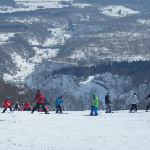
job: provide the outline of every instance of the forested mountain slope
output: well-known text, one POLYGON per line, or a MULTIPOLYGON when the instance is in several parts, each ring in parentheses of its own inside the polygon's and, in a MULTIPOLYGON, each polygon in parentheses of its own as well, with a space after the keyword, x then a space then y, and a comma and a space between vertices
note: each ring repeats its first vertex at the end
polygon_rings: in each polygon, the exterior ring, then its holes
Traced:
MULTIPOLYGON (((143 97, 149 93, 149 83, 148 70, 150 54, 150 6, 148 0, 141 1, 133 0, 91 0, 68 0, 64 1, 54 0, 55 1, 29 0, 25 1, 21 0, 6 0, 0 2, 0 62, 0 79, 10 85, 15 84, 15 85, 26 84, 34 94, 35 89, 40 89, 52 104, 57 97, 62 93, 67 98, 71 99, 70 104, 74 103, 71 109, 88 109, 91 104, 91 93, 96 93, 101 104, 100 107, 104 108, 104 96, 109 91, 112 95, 111 99, 115 101, 115 99, 121 101, 119 108, 123 107, 127 109, 128 101, 131 98, 134 91, 138 91, 139 95, 144 107, 144 102, 143 97), (78 102, 81 106, 78 107, 78 102)), ((0 97, 4 100, 4 95, 0 97)), ((69 104, 65 108, 69 109, 69 104)))

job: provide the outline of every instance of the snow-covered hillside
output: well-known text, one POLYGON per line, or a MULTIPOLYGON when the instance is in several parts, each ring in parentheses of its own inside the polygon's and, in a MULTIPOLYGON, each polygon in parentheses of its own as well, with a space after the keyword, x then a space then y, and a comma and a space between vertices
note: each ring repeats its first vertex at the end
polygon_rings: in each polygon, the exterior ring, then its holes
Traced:
POLYGON ((85 108, 88 109, 91 105, 91 97, 92 93, 95 93, 99 100, 103 104, 99 107, 103 109, 105 102, 104 103, 105 98, 105 94, 110 91, 111 96, 111 100, 112 100, 126 94, 126 95, 127 96, 122 98, 127 100, 126 101, 122 106, 123 109, 127 103, 128 105, 129 103, 134 91, 133 91, 129 94, 128 94, 123 90, 127 87, 131 87, 131 78, 126 77, 122 76, 113 76, 112 74, 108 73, 101 74, 97 74, 94 76, 90 76, 87 78, 84 77, 78 78, 74 76, 68 75, 59 74, 54 76, 50 75, 55 67, 67 67, 67 64, 60 63, 46 62, 42 64, 44 65, 39 65, 34 71, 34 72, 25 79, 25 83, 31 87, 35 89, 40 89, 44 91, 47 91, 48 95, 51 95, 51 92, 55 90, 59 96, 61 94, 67 93, 68 96, 73 96, 75 97, 77 101, 82 100, 85 105, 85 108), (42 72, 46 73, 42 75, 42 72))
MULTIPOLYGON (((62 5, 60 0, 55 0, 51 1, 47 0, 41 1, 43 0, 26 0, 28 1, 24 0, 15 0, 16 4, 16 6, 15 7, 5 6, 0 7, 0 13, 9 13, 23 11, 32 11, 40 9, 55 8, 60 8, 69 7, 69 4, 63 5, 62 5)), ((64 0, 67 2, 71 2, 74 0, 64 0)))
MULTIPOLYGON (((111 4, 103 4, 99 2, 96 3, 83 1, 79 3, 75 0, 68 0, 64 1, 56 0, 51 1, 47 0, 42 1, 40 0, 15 0, 16 5, 12 6, 0 6, 0 17, 1 21, 0 30, 0 51, 6 63, 1 62, 2 65, 7 64, 0 68, 5 82, 14 83, 24 83, 33 88, 43 90, 47 95, 55 97, 51 92, 54 90, 57 96, 65 91, 68 95, 72 96, 77 100, 82 100, 86 107, 87 110, 91 104, 91 94, 95 93, 104 108, 104 97, 107 92, 110 92, 111 96, 111 100, 116 99, 121 99, 125 100, 124 105, 128 103, 136 89, 132 88, 132 81, 131 77, 113 75, 107 72, 103 73, 99 72, 88 76, 79 78, 72 75, 61 74, 53 75, 53 70, 58 70, 65 67, 84 66, 93 66, 101 62, 118 61, 149 60, 149 41, 150 35, 149 24, 149 8, 144 5, 111 4), (7 63, 11 60, 12 64, 7 63)), ((140 85, 137 89, 141 89, 140 85)))
POLYGON ((64 112, 65 114, 55 114, 55 112, 50 112, 49 116, 41 113, 35 112, 31 115, 30 112, 23 112, 15 111, 12 115, 6 112, 5 114, 0 114, 0 124, 1 130, 0 143, 0 149, 10 150, 8 149, 17 150, 30 150, 34 149, 43 150, 96 150, 100 149, 103 150, 108 150, 112 149, 117 150, 131 150, 135 149, 137 150, 146 149, 150 146, 149 142, 150 130, 149 123, 150 121, 149 116, 150 114, 143 111, 138 111, 138 113, 130 113, 127 111, 120 111, 110 114, 105 114, 102 110, 99 116, 85 116, 90 113, 90 109, 86 111, 72 111, 64 112))
POLYGON ((119 18, 119 17, 123 17, 132 15, 140 13, 137 11, 135 11, 131 9, 124 7, 124 6, 110 5, 111 6, 107 6, 99 10, 103 11, 101 12, 104 14, 108 16, 119 18))
POLYGON ((0 36, 0 45, 6 44, 4 43, 11 37, 13 37, 14 33, 1 33, 0 36))

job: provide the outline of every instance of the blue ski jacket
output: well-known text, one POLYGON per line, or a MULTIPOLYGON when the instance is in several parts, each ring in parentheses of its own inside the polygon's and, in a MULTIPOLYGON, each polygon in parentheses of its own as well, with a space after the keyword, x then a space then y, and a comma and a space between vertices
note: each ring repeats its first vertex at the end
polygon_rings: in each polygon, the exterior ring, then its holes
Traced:
POLYGON ((55 101, 55 105, 59 105, 64 101, 60 98, 62 97, 57 97, 59 98, 55 101))

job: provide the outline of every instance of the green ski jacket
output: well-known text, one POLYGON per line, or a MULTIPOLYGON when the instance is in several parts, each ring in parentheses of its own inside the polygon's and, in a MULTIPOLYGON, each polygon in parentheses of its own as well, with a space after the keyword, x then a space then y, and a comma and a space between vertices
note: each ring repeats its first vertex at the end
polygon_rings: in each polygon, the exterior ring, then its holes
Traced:
POLYGON ((93 105, 91 105, 98 108, 98 101, 97 97, 94 97, 93 100, 93 105))

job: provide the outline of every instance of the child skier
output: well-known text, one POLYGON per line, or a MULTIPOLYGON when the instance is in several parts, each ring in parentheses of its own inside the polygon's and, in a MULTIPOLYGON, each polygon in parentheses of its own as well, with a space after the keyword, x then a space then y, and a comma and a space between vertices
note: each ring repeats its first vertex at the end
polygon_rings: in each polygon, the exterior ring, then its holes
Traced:
POLYGON ((137 93, 134 93, 134 95, 131 102, 132 106, 129 112, 132 112, 133 109, 135 113, 136 111, 137 113, 137 104, 139 104, 139 101, 137 99, 137 93))
MULTIPOLYGON (((150 103, 149 103, 146 108, 146 111, 147 113, 150 106, 150 103)), ((145 98, 146 99, 150 97, 150 94, 145 98)))
POLYGON ((93 115, 93 112, 95 112, 95 116, 99 115, 97 113, 98 104, 98 100, 96 96, 95 95, 95 94, 92 95, 93 101, 93 105, 92 103, 91 111, 90 115, 93 115))
POLYGON ((22 101, 21 106, 21 111, 25 110, 24 109, 24 101, 22 101))
POLYGON ((37 104, 33 109, 31 113, 33 113, 38 107, 39 109, 39 106, 40 104, 45 112, 45 114, 50 114, 48 113, 47 112, 47 111, 45 107, 44 106, 44 97, 40 91, 41 90, 37 90, 37 94, 34 99, 33 104, 34 106, 34 102, 37 101, 37 104))
POLYGON ((15 111, 16 109, 16 112, 19 108, 19 104, 17 100, 15 106, 15 107, 13 111, 15 111))
POLYGON ((24 107, 24 111, 29 111, 29 104, 26 100, 26 103, 24 105, 25 109, 24 107))
POLYGON ((6 108, 10 108, 11 113, 12 111, 11 105, 13 105, 13 103, 11 104, 9 100, 11 98, 7 96, 3 104, 3 105, 5 108, 2 113, 6 113, 4 112, 8 109, 6 108))
POLYGON ((62 96, 58 97, 58 98, 55 102, 56 108, 56 112, 57 114, 60 109, 60 113, 62 113, 62 109, 60 104, 63 103, 63 96, 62 96))
MULTIPOLYGON (((46 108, 47 112, 49 112, 48 107, 47 109, 46 105, 51 105, 46 101, 48 100, 44 99, 44 107, 46 108)), ((42 110, 41 104, 40 106, 39 104, 38 111, 39 112, 43 111, 42 110)))

